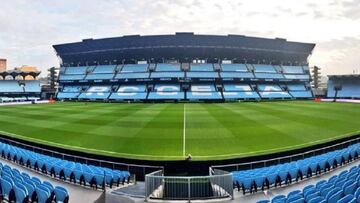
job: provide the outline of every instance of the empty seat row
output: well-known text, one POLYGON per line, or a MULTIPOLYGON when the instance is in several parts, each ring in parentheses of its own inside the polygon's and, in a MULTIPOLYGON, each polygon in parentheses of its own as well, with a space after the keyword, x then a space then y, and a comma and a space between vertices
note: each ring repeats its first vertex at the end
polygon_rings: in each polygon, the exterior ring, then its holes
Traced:
POLYGON ((272 200, 262 200, 257 203, 320 203, 353 203, 360 202, 360 166, 354 166, 349 170, 343 171, 338 175, 333 176, 327 180, 323 180, 319 181, 314 185, 308 185, 301 190, 292 191, 287 195, 279 195, 275 196, 272 200))
POLYGON ((9 202, 24 203, 28 202, 47 203, 54 202, 61 203, 67 203, 69 200, 69 195, 66 189, 62 187, 58 186, 54 187, 50 182, 45 181, 43 182, 39 179, 35 177, 31 177, 26 173, 20 173, 17 169, 13 169, 6 165, 3 166, 0 162, 0 169, 1 173, 0 182, 0 191, 3 198, 9 202))
POLYGON ((234 182, 234 186, 238 188, 238 190, 242 189, 244 194, 247 192, 255 192, 259 189, 269 188, 272 186, 276 187, 277 185, 288 184, 294 181, 322 173, 352 160, 358 157, 360 153, 360 144, 355 144, 341 150, 337 150, 320 155, 288 163, 275 165, 267 167, 260 168, 248 170, 238 171, 233 171, 234 182))
POLYGON ((86 185, 98 188, 103 188, 107 185, 111 187, 115 184, 119 185, 121 183, 130 182, 130 174, 128 171, 114 170, 107 168, 101 167, 64 160, 57 158, 41 154, 17 147, 4 143, 0 143, 0 150, 1 156, 9 160, 10 160, 52 176, 59 179, 76 183, 78 183, 81 185, 86 185))

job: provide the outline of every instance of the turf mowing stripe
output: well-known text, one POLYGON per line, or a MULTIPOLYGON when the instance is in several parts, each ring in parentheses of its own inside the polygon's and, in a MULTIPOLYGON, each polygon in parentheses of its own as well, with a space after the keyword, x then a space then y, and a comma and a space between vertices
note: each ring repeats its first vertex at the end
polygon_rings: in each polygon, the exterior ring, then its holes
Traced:
POLYGON ((186 142, 185 144, 186 140, 186 104, 184 104, 183 117, 183 157, 185 157, 185 150, 186 150, 185 146, 186 142))

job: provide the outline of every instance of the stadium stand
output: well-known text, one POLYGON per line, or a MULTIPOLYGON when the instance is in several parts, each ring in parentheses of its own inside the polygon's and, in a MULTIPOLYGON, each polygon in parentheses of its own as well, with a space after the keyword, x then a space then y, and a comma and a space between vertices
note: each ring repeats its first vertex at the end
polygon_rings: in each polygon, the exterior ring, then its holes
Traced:
POLYGON ((355 166, 348 170, 344 171, 337 175, 333 176, 327 180, 323 180, 318 182, 314 185, 308 185, 301 190, 290 191, 287 196, 283 195, 279 195, 275 197, 270 201, 268 200, 262 200, 257 203, 283 202, 296 203, 300 202, 317 203, 327 202, 342 203, 355 203, 360 201, 360 170, 359 166, 355 166))
POLYGON ((336 75, 338 76, 332 75, 334 76, 329 76, 327 95, 327 97, 332 98, 355 99, 356 99, 360 98, 360 76, 358 75, 336 75))
POLYGON ((145 100, 147 96, 146 87, 145 85, 122 85, 118 88, 117 92, 113 92, 109 98, 110 100, 123 101, 136 101, 145 100))
POLYGON ((130 181, 130 173, 127 171, 114 170, 107 168, 74 162, 61 159, 41 154, 35 152, 10 145, 4 143, 0 143, 0 148, 1 156, 6 159, 13 161, 22 165, 38 171, 44 174, 52 175, 51 176, 63 181, 67 181, 80 184, 81 185, 88 186, 96 188, 104 189, 105 185, 111 187, 115 185, 123 184, 130 181))
POLYGON ((165 84, 163 85, 155 85, 154 92, 150 92, 148 98, 150 100, 173 100, 181 100, 185 98, 185 93, 180 89, 180 85, 176 84, 165 84))
POLYGON ((79 70, 73 70, 78 67, 61 67, 60 76, 60 86, 107 86, 112 88, 102 91, 85 91, 85 90, 69 92, 60 87, 57 97, 59 99, 72 100, 76 99, 87 100, 139 101, 154 100, 159 101, 164 100, 215 101, 223 100, 228 101, 242 100, 281 99, 305 99, 314 97, 311 90, 307 88, 301 89, 291 89, 286 86, 295 84, 309 87, 309 74, 305 72, 304 67, 300 66, 277 66, 261 64, 218 64, 206 63, 200 64, 159 63, 155 64, 137 64, 113 65, 102 65, 86 67, 80 67, 79 70), (164 82, 171 85, 175 85, 179 90, 171 92, 165 92, 153 90, 135 91, 131 92, 132 86, 136 89, 137 85, 149 85, 149 87, 156 87, 164 82), (196 91, 184 87, 193 87, 200 86, 211 86, 211 91, 196 91), (122 89, 129 85, 129 89, 125 93, 122 89), (241 88, 236 90, 230 87, 232 85, 241 88), (227 88, 215 88, 215 86, 222 87, 224 83, 227 88), (250 89, 240 89, 248 86, 250 89), (251 89, 252 85, 256 88, 251 89))
POLYGON ((292 98, 290 94, 282 89, 279 85, 267 84, 260 84, 258 85, 257 85, 259 92, 259 94, 261 97, 262 98, 274 99, 279 98, 285 99, 286 98, 292 98))
POLYGON ((275 165, 267 167, 260 168, 233 172, 234 182, 234 186, 238 187, 238 190, 242 189, 244 194, 248 192, 252 193, 253 191, 257 192, 258 189, 261 189, 280 186, 283 184, 289 184, 294 181, 298 181, 312 176, 317 175, 330 170, 346 163, 357 158, 360 154, 360 144, 355 144, 346 148, 339 150, 334 151, 304 159, 287 163, 275 165))
POLYGON ((40 100, 40 91, 41 93, 40 82, 37 80, 0 80, 0 102, 10 102, 27 101, 40 100))
POLYGON ((111 87, 112 86, 92 86, 85 92, 81 93, 78 97, 78 99, 96 100, 100 99, 101 100, 107 100, 110 95, 111 87))
POLYGON ((2 199, 11 202, 22 202, 20 203, 29 202, 37 202, 42 203, 53 202, 58 202, 67 203, 69 200, 69 195, 66 189, 62 187, 58 186, 54 186, 50 183, 46 181, 42 182, 36 177, 31 177, 26 173, 20 173, 17 169, 13 169, 10 167, 1 163, 0 164, 1 177, 0 179, 2 199))

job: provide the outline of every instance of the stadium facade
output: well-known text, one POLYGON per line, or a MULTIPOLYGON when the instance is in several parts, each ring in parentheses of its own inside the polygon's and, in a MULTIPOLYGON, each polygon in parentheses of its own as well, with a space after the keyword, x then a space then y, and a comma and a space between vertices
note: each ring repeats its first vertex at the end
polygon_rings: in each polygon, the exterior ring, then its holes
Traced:
POLYGON ((60 73, 59 78, 60 86, 57 98, 63 100, 135 101, 222 101, 276 99, 305 99, 313 97, 310 86, 310 76, 308 64, 308 58, 316 44, 294 42, 290 42, 285 39, 272 39, 249 37, 238 35, 217 36, 213 35, 195 35, 191 33, 177 33, 173 35, 140 36, 136 35, 102 39, 87 39, 80 42, 56 45, 53 46, 60 60, 60 73))

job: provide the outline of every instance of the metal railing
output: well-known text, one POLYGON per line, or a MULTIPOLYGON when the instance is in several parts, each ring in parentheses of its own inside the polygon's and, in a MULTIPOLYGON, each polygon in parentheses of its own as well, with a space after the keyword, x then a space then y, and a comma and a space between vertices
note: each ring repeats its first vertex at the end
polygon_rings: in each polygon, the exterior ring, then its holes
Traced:
POLYGON ((210 170, 220 169, 226 171, 234 171, 245 170, 264 167, 270 166, 278 164, 286 163, 303 159, 319 155, 336 150, 345 148, 349 146, 360 142, 360 137, 358 137, 349 140, 328 146, 315 149, 311 150, 301 153, 269 159, 262 160, 243 163, 233 164, 219 165, 215 165, 210 167, 210 170))
POLYGON ((221 199, 225 198, 232 199, 233 197, 233 179, 232 174, 225 171, 217 170, 211 171, 211 174, 208 176, 194 176, 190 177, 164 176, 163 170, 159 170, 149 174, 145 178, 145 201, 154 200, 184 200, 190 202, 193 200, 200 200, 221 199))
POLYGON ((115 170, 121 170, 128 171, 132 174, 136 174, 136 178, 142 180, 144 179, 146 174, 156 171, 164 168, 161 166, 142 165, 134 164, 130 164, 114 162, 110 161, 91 158, 84 157, 60 152, 53 150, 46 149, 17 141, 13 140, 10 138, 0 137, 0 142, 5 143, 31 151, 38 153, 65 160, 86 164, 97 166, 104 167, 115 170))

